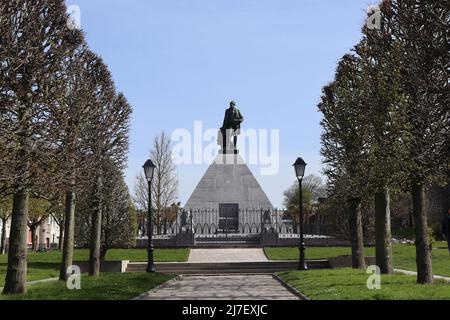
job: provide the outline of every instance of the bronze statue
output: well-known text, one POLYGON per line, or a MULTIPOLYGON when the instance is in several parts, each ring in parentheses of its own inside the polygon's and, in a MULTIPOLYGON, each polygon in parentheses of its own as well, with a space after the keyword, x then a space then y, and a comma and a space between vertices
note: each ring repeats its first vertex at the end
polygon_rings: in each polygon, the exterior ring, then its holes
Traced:
POLYGON ((230 108, 226 110, 225 116, 222 128, 220 130, 221 135, 222 139, 219 138, 219 142, 222 148, 222 152, 225 154, 229 151, 234 151, 234 153, 237 153, 237 138, 240 134, 241 124, 243 123, 244 119, 241 113, 236 107, 236 102, 231 100, 230 108), (233 138, 233 146, 231 146, 231 138, 233 138))

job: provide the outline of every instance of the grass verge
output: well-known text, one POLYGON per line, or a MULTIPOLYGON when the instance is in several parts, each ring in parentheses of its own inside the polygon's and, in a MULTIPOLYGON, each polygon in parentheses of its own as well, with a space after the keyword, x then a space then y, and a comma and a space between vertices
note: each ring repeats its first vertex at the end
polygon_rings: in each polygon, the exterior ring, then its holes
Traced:
MULTIPOLYGON (((27 257, 28 267, 27 281, 32 281, 57 277, 59 276, 59 268, 61 261, 61 251, 50 251, 41 253, 29 252, 27 257)), ((112 249, 107 252, 106 260, 128 260, 138 262, 147 260, 147 251, 144 249, 112 249)), ((189 254, 189 248, 159 249, 155 249, 154 257, 156 262, 184 262, 188 260, 189 254)), ((7 268, 7 255, 0 255, 0 287, 3 287, 7 268)), ((74 251, 74 261, 87 261, 89 258, 89 250, 85 249, 79 249, 74 251)))
POLYGON ((65 282, 57 281, 36 284, 28 286, 28 293, 25 295, 0 295, 0 300, 128 300, 134 298, 147 291, 148 291, 173 278, 175 275, 138 273, 104 273, 97 277, 90 277, 83 274, 81 280, 81 290, 69 290, 65 282))
MULTIPOLYGON (((416 260, 415 246, 408 244, 393 244, 393 260, 395 268, 413 271, 416 271, 416 260)), ((450 276, 450 257, 446 242, 436 242, 433 246, 433 271, 435 275, 450 276)), ((343 255, 350 255, 352 250, 348 247, 308 247, 306 251, 307 259, 325 259, 343 255)), ((268 247, 264 249, 267 256, 270 260, 297 260, 299 255, 298 248, 290 247, 268 247)), ((366 248, 364 253, 368 256, 375 256, 375 248, 366 248)))
POLYGON ((371 290, 367 288, 367 281, 370 275, 363 270, 345 269, 334 269, 332 270, 321 270, 295 271, 279 273, 280 278, 313 300, 450 300, 450 285, 444 281, 437 281, 431 285, 417 285, 415 277, 403 275, 383 275, 381 279, 381 290, 371 290))

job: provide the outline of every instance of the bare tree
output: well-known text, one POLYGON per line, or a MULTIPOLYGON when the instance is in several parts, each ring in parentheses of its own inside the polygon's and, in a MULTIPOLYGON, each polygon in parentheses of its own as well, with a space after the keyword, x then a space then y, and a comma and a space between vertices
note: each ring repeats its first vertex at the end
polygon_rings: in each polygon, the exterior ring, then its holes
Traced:
POLYGON ((61 178, 61 189, 65 190, 65 206, 63 219, 58 219, 65 222, 59 224, 64 233, 62 262, 60 270, 60 280, 66 280, 68 276, 67 269, 73 263, 74 229, 77 195, 84 180, 89 179, 87 175, 91 173, 89 162, 89 145, 92 141, 82 134, 92 124, 88 121, 93 114, 97 115, 92 107, 93 100, 96 84, 95 64, 97 57, 90 52, 84 42, 73 54, 66 58, 63 75, 66 93, 58 101, 58 107, 54 109, 55 129, 59 134, 56 139, 61 148, 59 163, 57 170, 61 178))
MULTIPOLYGON (((163 132, 153 140, 153 148, 151 151, 150 156, 156 167, 153 181, 152 182, 152 203, 154 207, 154 223, 160 232, 166 217, 167 209, 173 204, 177 202, 178 194, 178 180, 175 166, 172 159, 172 152, 170 138, 163 132)), ((135 192, 134 200, 139 210, 148 210, 148 184, 143 173, 141 173, 136 177, 135 188, 135 192)))
POLYGON ((443 1, 384 0, 380 3, 382 22, 381 29, 373 30, 363 29, 364 37, 351 55, 345 55, 339 64, 334 82, 325 88, 319 109, 324 113, 322 145, 322 152, 328 165, 327 174, 332 183, 343 179, 339 186, 348 192, 351 211, 357 213, 351 217, 351 227, 360 224, 359 203, 374 193, 377 263, 384 273, 392 273, 390 214, 390 192, 394 187, 412 193, 413 212, 416 240, 417 282, 424 284, 433 282, 431 251, 425 202, 425 185, 444 182, 448 171, 450 125, 448 108, 449 102, 448 86, 449 56, 448 28, 450 21, 448 6, 443 1))
POLYGON ((85 131, 85 137, 90 155, 89 159, 98 165, 92 169, 93 200, 92 207, 91 232, 90 254, 89 265, 89 275, 94 276, 99 275, 101 258, 101 244, 102 222, 104 203, 105 185, 112 177, 108 176, 108 166, 115 166, 119 170, 123 170, 127 160, 129 124, 132 110, 124 95, 120 93, 116 93, 114 84, 111 78, 111 74, 101 58, 94 56, 92 60, 92 83, 95 84, 95 89, 92 93, 91 113, 88 121, 89 126, 85 131))
POLYGON ((322 180, 319 176, 312 174, 307 176, 303 179, 303 186, 309 190, 311 192, 313 201, 318 201, 319 197, 324 197, 326 193, 325 187, 322 180))
POLYGON ((50 207, 50 203, 46 200, 31 198, 29 204, 29 212, 27 225, 31 232, 32 242, 32 250, 37 252, 38 248, 38 238, 36 232, 38 227, 48 218, 49 214, 48 214, 50 207))
POLYGON ((136 242, 136 215, 135 208, 122 174, 117 168, 111 167, 108 175, 115 178, 110 179, 105 183, 105 187, 103 215, 101 259, 104 260, 109 249, 114 248, 126 248, 133 247, 136 242))
MULTIPOLYGON (((4 293, 26 293, 27 224, 34 233, 41 222, 49 215, 54 216, 60 225, 61 235, 65 236, 60 276, 63 280, 67 278, 66 270, 73 258, 75 211, 76 196, 81 191, 94 194, 88 206, 92 213, 91 274, 98 274, 99 266, 103 186, 103 182, 111 182, 104 172, 108 172, 108 166, 112 165, 120 171, 124 169, 128 147, 128 131, 131 108, 123 95, 116 92, 108 69, 101 59, 88 49, 81 31, 69 28, 64 0, 18 0, 2 2, 0 9, 0 198, 13 194, 11 229, 7 274, 4 293), (38 210, 36 204, 45 203, 46 210, 38 210), (34 199, 29 213, 30 196, 34 199)), ((37 249, 35 241, 32 248, 37 249)))
POLYGON ((54 83, 51 75, 59 71, 60 62, 77 44, 81 36, 77 30, 70 30, 67 26, 66 8, 63 0, 19 0, 3 2, 0 8, 0 37, 2 44, 0 59, 2 66, 0 70, 0 91, 2 103, 1 123, 5 126, 3 138, 9 152, 13 155, 8 165, 12 173, 10 180, 14 194, 8 262, 8 267, 5 285, 3 292, 9 294, 26 292, 27 221, 28 215, 29 190, 34 178, 31 169, 38 161, 45 161, 46 156, 35 144, 46 138, 50 102, 57 93, 52 91, 54 83))
POLYGON ((58 248, 59 250, 63 250, 64 233, 64 194, 65 193, 61 192, 60 197, 57 197, 51 200, 51 209, 50 213, 53 219, 58 226, 59 230, 59 235, 58 248))

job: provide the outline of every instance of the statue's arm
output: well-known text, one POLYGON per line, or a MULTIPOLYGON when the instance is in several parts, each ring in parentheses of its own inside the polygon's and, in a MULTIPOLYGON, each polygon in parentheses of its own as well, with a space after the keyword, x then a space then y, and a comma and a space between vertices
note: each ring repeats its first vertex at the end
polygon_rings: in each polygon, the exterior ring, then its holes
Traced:
POLYGON ((240 123, 243 123, 244 121, 244 117, 240 111, 239 112, 239 117, 240 123))

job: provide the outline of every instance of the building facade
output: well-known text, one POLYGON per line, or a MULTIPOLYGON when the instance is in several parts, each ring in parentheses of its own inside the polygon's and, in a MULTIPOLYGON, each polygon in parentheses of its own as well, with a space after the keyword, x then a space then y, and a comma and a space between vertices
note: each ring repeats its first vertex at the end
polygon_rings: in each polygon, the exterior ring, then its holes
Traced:
MULTIPOLYGON (((36 231, 36 241, 38 250, 43 250, 58 249, 59 242, 60 236, 60 228, 55 219, 51 215, 41 222, 36 231)), ((6 252, 8 249, 10 231, 11 219, 9 219, 6 224, 6 252)), ((28 230, 27 239, 27 243, 30 249, 32 246, 32 234, 30 230, 28 230)), ((1 239, 3 227, 1 220, 0 223, 0 239, 1 239)))

